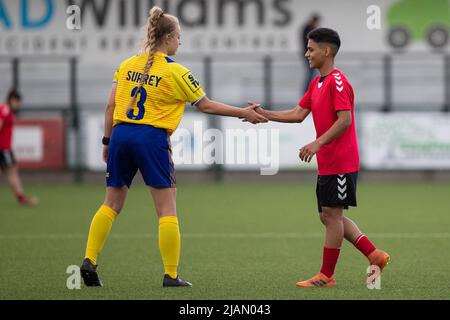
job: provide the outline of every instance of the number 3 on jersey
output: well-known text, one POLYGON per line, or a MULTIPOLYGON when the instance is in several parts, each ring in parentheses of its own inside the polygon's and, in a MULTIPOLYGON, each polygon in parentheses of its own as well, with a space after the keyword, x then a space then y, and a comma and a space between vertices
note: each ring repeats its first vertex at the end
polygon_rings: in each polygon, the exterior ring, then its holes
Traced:
MULTIPOLYGON (((145 104, 147 97, 147 93, 143 86, 141 88, 138 94, 140 95, 140 99, 137 103, 138 110, 138 114, 134 116, 134 108, 130 110, 127 114, 127 117, 132 120, 139 120, 143 119, 145 111, 145 104)), ((131 96, 133 97, 136 93, 139 88, 140 87, 135 87, 132 91, 131 96)))

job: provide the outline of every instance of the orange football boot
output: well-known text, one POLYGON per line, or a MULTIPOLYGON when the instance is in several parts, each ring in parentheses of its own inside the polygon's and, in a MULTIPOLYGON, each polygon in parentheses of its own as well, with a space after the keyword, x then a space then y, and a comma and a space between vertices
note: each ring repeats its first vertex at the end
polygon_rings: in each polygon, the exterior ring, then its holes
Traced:
POLYGON ((315 276, 305 281, 299 282, 296 283, 296 286, 303 287, 331 287, 336 285, 336 282, 334 276, 330 277, 330 278, 323 274, 324 273, 320 273, 315 276))
POLYGON ((28 196, 23 194, 18 196, 17 195, 17 200, 20 205, 24 206, 28 206, 32 207, 37 206, 39 202, 38 198, 33 196, 28 196))
POLYGON ((377 249, 369 255, 368 258, 370 265, 375 265, 379 267, 381 272, 382 272, 385 267, 389 262, 390 260, 390 255, 385 252, 377 249))

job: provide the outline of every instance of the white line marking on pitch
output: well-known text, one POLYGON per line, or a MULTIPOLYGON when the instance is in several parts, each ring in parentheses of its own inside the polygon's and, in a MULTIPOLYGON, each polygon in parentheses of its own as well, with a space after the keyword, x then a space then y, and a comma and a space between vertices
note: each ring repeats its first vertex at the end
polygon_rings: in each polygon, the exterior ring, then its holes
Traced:
MULTIPOLYGON (((242 233, 220 233, 216 234, 194 233, 181 234, 181 238, 200 239, 283 239, 287 238, 294 239, 304 239, 323 238, 323 233, 308 233, 304 234, 300 233, 258 233, 254 234, 242 233)), ((87 239, 87 234, 0 234, 0 240, 34 240, 83 239, 87 239)), ((450 238, 450 233, 370 233, 367 235, 371 238, 409 239, 435 238, 439 239, 444 238, 450 238)), ((109 238, 118 239, 150 239, 157 238, 157 234, 111 234, 109 238)))

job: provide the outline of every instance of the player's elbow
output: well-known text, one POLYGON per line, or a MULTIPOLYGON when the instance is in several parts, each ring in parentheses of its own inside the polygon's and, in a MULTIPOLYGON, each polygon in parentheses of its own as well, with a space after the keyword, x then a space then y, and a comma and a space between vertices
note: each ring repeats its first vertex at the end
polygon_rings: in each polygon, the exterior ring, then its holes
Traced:
POLYGON ((293 119, 294 121, 292 122, 298 123, 302 123, 305 119, 307 116, 308 115, 303 112, 296 112, 294 115, 293 119))
POLYGON ((299 116, 298 114, 295 118, 295 122, 297 123, 301 123, 305 120, 306 116, 301 114, 299 116))
POLYGON ((352 124, 352 120, 351 115, 350 117, 346 117, 344 120, 343 124, 345 128, 347 128, 351 126, 352 124))
POLYGON ((352 124, 352 116, 350 112, 346 111, 339 114, 339 120, 343 128, 347 128, 351 126, 352 124))
POLYGON ((213 113, 213 108, 212 101, 210 100, 206 97, 205 97, 201 100, 195 105, 198 110, 204 113, 210 114, 213 113))

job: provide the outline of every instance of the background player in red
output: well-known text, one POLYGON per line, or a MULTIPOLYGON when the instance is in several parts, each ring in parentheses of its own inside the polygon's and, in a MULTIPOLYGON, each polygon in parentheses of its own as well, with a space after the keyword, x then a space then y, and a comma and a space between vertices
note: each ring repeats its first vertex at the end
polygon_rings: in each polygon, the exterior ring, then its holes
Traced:
POLYGON ((30 197, 25 195, 18 171, 15 158, 12 149, 12 142, 14 122, 14 112, 19 110, 21 106, 21 96, 17 90, 11 90, 7 97, 7 101, 0 105, 0 170, 6 175, 8 182, 18 201, 22 205, 36 205, 38 200, 34 197, 30 197))
POLYGON ((370 264, 378 266, 382 271, 390 258, 388 254, 376 248, 367 237, 363 235, 355 223, 343 215, 343 210, 351 206, 356 206, 356 187, 359 168, 359 156, 354 114, 354 97, 353 90, 345 75, 335 67, 334 59, 340 47, 341 42, 337 32, 327 28, 318 28, 308 33, 308 46, 305 55, 309 62, 310 68, 316 68, 321 73, 310 84, 306 93, 299 103, 293 110, 277 112, 269 111, 260 108, 256 110, 270 120, 281 122, 300 123, 312 112, 317 139, 300 149, 299 158, 306 162, 310 162, 313 156, 317 154, 318 174, 316 191, 320 218, 326 229, 322 268, 318 274, 310 279, 296 283, 301 287, 318 287, 335 285, 334 271, 340 252, 341 245, 344 238, 349 241, 368 258, 370 264))

